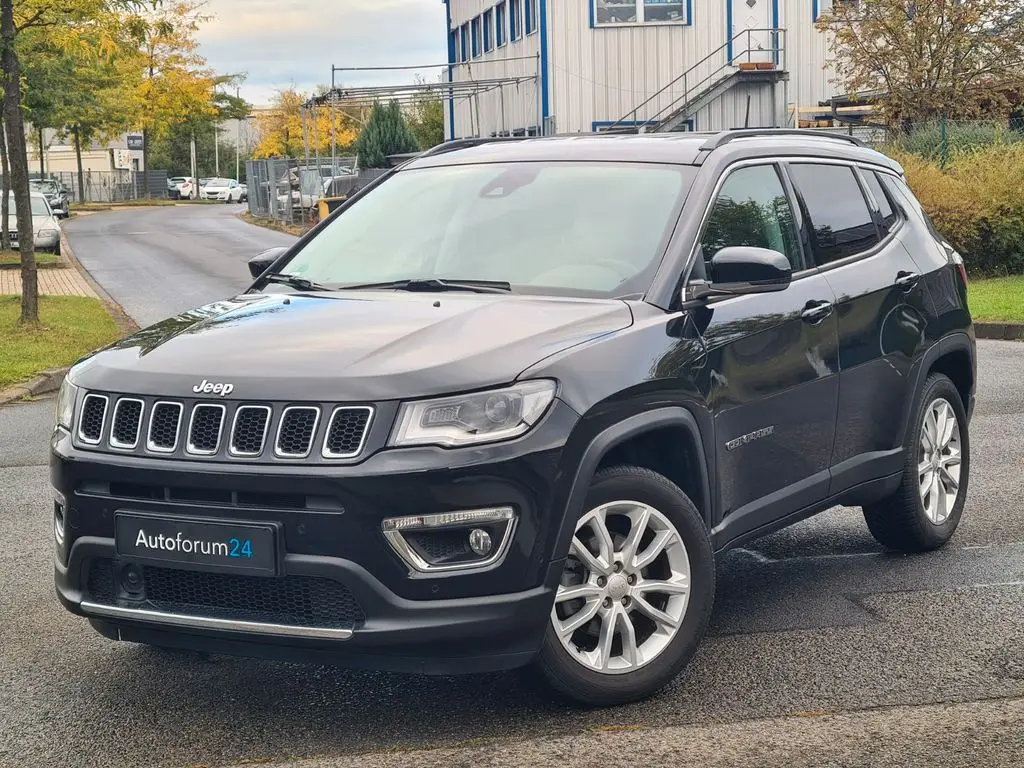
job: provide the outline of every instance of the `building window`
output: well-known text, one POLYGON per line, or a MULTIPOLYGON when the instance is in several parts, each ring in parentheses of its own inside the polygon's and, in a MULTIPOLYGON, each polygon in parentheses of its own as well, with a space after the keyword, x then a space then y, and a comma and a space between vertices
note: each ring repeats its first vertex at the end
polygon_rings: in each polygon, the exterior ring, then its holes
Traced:
POLYGON ((461 61, 465 62, 469 60, 469 24, 467 23, 462 25, 460 34, 461 48, 461 61))
POLYGON ((510 40, 515 41, 521 38, 523 33, 523 23, 522 0, 510 0, 511 4, 510 17, 510 40))
POLYGON ((483 49, 485 53, 490 52, 493 48, 493 34, 494 30, 493 19, 493 11, 489 10, 482 15, 483 23, 483 49))
POLYGON ((538 0, 524 0, 525 4, 525 32, 527 36, 537 31, 538 27, 538 0))
POLYGON ((472 53, 473 59, 481 55, 481 17, 476 17, 471 21, 472 37, 471 43, 472 49, 472 53))
POLYGON ((686 0, 591 0, 593 4, 595 25, 600 26, 647 23, 648 24, 688 24, 686 0))
POLYGON ((495 8, 496 28, 496 44, 498 48, 502 47, 506 44, 507 34, 507 25, 506 21, 507 15, 507 3, 503 1, 495 8))

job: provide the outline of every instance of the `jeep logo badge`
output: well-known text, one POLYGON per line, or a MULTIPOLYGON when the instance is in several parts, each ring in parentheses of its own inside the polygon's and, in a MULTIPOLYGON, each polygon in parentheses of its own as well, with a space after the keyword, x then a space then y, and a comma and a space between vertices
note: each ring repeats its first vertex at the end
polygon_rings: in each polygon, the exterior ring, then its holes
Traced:
POLYGON ((212 383, 205 379, 201 383, 193 387, 192 391, 197 394, 212 394, 224 397, 228 396, 234 390, 234 385, 229 383, 212 383))

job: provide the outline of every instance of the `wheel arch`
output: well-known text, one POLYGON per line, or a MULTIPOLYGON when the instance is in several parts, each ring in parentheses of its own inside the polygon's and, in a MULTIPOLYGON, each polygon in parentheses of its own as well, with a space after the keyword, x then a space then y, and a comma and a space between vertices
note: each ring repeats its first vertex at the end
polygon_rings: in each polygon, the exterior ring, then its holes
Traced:
POLYGON ((900 434, 900 446, 905 443, 907 433, 919 405, 922 388, 929 375, 938 372, 948 376, 953 382, 961 396, 965 410, 970 414, 977 376, 976 367, 976 354, 974 340, 966 333, 958 332, 942 338, 929 347, 914 370, 912 378, 913 385, 906 399, 902 428, 900 434))
POLYGON ((707 444, 698 420, 690 410, 682 406, 663 406, 628 416, 604 428, 589 440, 576 467, 561 514, 561 520, 554 546, 553 560, 559 559, 566 552, 593 478, 601 468, 619 463, 634 463, 665 475, 689 495, 696 492, 696 498, 691 496, 710 532, 714 517, 714 499, 709 465, 705 449, 707 444), (677 467, 665 463, 679 457, 680 452, 662 456, 656 448, 666 446, 675 436, 685 439, 683 450, 688 461, 677 467))

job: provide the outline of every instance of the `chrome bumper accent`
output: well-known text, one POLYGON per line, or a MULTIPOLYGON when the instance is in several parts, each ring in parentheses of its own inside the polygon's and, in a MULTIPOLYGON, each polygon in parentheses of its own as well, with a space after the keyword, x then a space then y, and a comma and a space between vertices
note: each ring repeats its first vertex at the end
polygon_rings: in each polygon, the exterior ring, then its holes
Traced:
POLYGON ((125 608, 84 601, 80 604, 82 611, 88 614, 100 617, 133 620, 187 629, 197 629, 220 630, 252 634, 272 635, 286 637, 316 639, 349 640, 353 634, 352 629, 307 627, 226 619, 189 615, 174 614, 144 609, 125 608))

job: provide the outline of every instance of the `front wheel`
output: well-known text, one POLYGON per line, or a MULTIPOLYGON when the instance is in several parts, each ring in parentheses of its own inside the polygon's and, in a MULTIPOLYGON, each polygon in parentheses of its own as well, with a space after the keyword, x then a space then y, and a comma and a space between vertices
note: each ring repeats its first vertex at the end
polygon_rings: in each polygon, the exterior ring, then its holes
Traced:
POLYGON ((693 503, 678 487, 663 476, 642 467, 620 466, 602 470, 594 479, 573 536, 541 650, 535 665, 551 687, 565 696, 589 706, 611 706, 647 698, 674 679, 693 656, 707 628, 715 593, 715 564, 707 528, 693 503))

